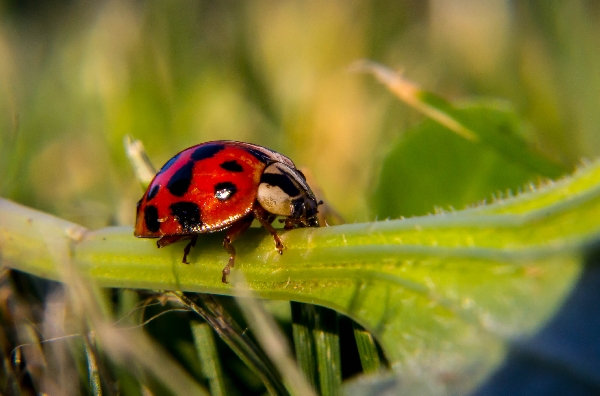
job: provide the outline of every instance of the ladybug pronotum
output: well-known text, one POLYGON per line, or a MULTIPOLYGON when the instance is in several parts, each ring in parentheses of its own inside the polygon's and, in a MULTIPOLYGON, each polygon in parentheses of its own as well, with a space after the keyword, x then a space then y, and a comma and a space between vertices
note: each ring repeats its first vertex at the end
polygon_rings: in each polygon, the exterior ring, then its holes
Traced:
POLYGON ((198 234, 227 230, 223 243, 224 248, 229 254, 229 262, 222 271, 222 282, 227 284, 227 276, 234 265, 236 252, 231 243, 248 229, 255 218, 273 237, 279 254, 283 253, 283 244, 272 224, 276 217, 282 215, 285 229, 319 226, 317 215, 319 205, 304 176, 289 158, 267 148, 248 143, 232 141, 212 141, 188 148, 174 156, 159 170, 142 198, 138 203, 134 236, 148 238, 161 238, 156 242, 159 248, 183 240, 190 240, 184 249, 183 263, 188 263, 187 256, 196 242, 198 234))

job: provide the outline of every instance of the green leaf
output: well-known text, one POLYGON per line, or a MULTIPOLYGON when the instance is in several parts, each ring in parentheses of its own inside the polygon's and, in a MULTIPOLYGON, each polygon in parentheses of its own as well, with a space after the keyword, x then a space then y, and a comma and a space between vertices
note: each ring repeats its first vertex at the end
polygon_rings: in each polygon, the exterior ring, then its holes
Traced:
POLYGON ((464 104, 452 103, 437 95, 423 90, 415 84, 405 79, 401 74, 375 62, 361 61, 354 66, 355 70, 371 73, 402 101, 428 117, 422 124, 406 132, 385 159, 376 190, 372 198, 373 206, 378 217, 394 217, 420 215, 432 212, 435 207, 449 208, 462 208, 474 202, 491 199, 490 193, 515 191, 526 183, 544 178, 556 178, 566 172, 567 168, 546 156, 527 142, 524 136, 525 127, 513 109, 506 102, 479 100, 464 104))
MULTIPOLYGON (((236 242, 238 257, 234 271, 243 271, 248 286, 265 298, 305 302, 325 306, 347 315, 369 330, 380 343, 384 353, 398 374, 405 379, 429 384, 442 383, 456 391, 470 390, 500 361, 511 339, 530 335, 551 316, 580 273, 582 256, 588 245, 600 237, 600 165, 598 161, 559 181, 550 183, 518 196, 488 205, 450 213, 408 219, 297 230, 281 233, 286 249, 281 256, 275 250, 270 235, 260 229, 249 230, 248 235, 236 242), (443 381, 450 376, 456 380, 450 384, 443 381)), ((220 235, 203 235, 190 256, 191 265, 180 264, 182 244, 156 249, 154 241, 133 238, 131 227, 111 227, 93 231, 5 200, 0 200, 0 248, 2 265, 52 279, 62 279, 61 268, 67 257, 80 272, 102 286, 190 291, 233 295, 233 286, 220 283, 220 271, 228 257, 222 249, 220 235)))
MULTIPOLYGON (((552 168, 542 175, 537 170, 543 170, 541 164, 535 171, 478 141, 470 141, 450 132, 443 126, 434 120, 427 120, 418 126, 406 132, 384 160, 378 183, 372 198, 373 207, 378 218, 420 215, 433 212, 436 207, 449 208, 462 208, 473 203, 491 198, 490 192, 505 194, 507 190, 514 191, 532 180, 537 180, 542 176, 550 176, 555 174, 552 168)), ((493 130, 504 133, 508 136, 515 136, 522 127, 513 111, 507 107, 480 101, 465 105, 453 112, 469 120, 469 125, 482 124, 477 130, 493 130)), ((515 147, 522 141, 516 138, 506 138, 514 142, 515 147)))
POLYGON ((401 74, 373 61, 365 60, 357 62, 352 70, 371 73, 402 101, 424 114, 445 130, 472 142, 479 143, 491 149, 504 158, 528 171, 544 176, 554 178, 559 176, 566 171, 565 167, 547 157, 536 149, 524 139, 519 128, 515 128, 516 116, 509 118, 501 114, 490 114, 482 113, 476 105, 469 110, 460 107, 433 93, 422 90, 418 85, 407 80, 401 74))
POLYGON ((419 99, 474 133, 477 138, 473 141, 479 141, 482 145, 491 149, 508 161, 517 165, 527 171, 533 172, 546 177, 557 177, 566 171, 566 167, 552 160, 537 150, 525 140, 522 132, 523 128, 517 116, 506 102, 478 100, 467 106, 461 106, 451 103, 432 93, 422 91, 418 93, 419 99))

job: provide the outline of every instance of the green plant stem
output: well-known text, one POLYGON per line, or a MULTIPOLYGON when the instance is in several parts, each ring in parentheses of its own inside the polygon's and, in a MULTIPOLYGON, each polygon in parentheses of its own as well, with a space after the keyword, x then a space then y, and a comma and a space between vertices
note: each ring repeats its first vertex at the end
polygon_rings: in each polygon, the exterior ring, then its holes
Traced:
MULTIPOLYGON (((600 165, 595 163, 562 180, 513 198, 477 208, 426 217, 281 232, 285 248, 283 255, 277 254, 271 237, 262 229, 252 229, 235 243, 238 254, 234 271, 243 271, 248 285, 262 297, 323 305, 348 315, 367 329, 379 340, 386 356, 398 370, 435 365, 431 371, 460 370, 477 361, 475 379, 487 372, 502 356, 507 338, 530 334, 552 314, 579 273, 586 246, 600 236, 600 165)), ((156 249, 155 240, 134 239, 131 227, 110 227, 91 232, 77 225, 5 200, 0 200, 0 257, 2 265, 47 278, 60 280, 61 257, 69 255, 75 268, 101 286, 177 290, 233 295, 233 286, 220 283, 220 273, 228 257, 221 247, 222 235, 203 235, 189 257, 191 265, 181 264, 183 244, 175 244, 162 249, 156 249)))

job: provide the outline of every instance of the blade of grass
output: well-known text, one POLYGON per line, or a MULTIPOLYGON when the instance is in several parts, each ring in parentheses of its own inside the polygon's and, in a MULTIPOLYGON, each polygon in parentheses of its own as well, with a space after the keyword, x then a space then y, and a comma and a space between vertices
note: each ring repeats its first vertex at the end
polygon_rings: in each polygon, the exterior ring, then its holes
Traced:
POLYGON ((457 120, 450 115, 440 109, 439 106, 435 106, 421 99, 423 92, 418 85, 407 80, 401 74, 382 65, 376 62, 368 60, 362 60, 356 62, 350 66, 350 71, 371 73, 394 94, 405 103, 438 122, 465 139, 478 142, 479 138, 476 133, 463 125, 457 120))
POLYGON ((127 156, 137 178, 141 185, 143 190, 146 189, 156 174, 156 171, 147 154, 141 141, 128 135, 124 137, 123 142, 127 156))
POLYGON ((314 327, 314 306, 310 304, 291 302, 292 322, 293 337, 297 363, 301 368, 313 388, 319 390, 319 384, 317 372, 316 356, 315 345, 312 331, 314 327))
POLYGON ((90 334, 88 333, 83 336, 84 345, 85 349, 85 353, 87 360, 87 364, 89 379, 90 389, 91 393, 95 396, 102 396, 102 391, 101 382, 96 356, 96 352, 93 346, 90 334))
POLYGON ((350 67, 352 71, 371 73, 377 80, 383 84, 397 97, 405 103, 444 126, 458 135, 468 140, 485 144, 516 163, 547 177, 558 177, 567 171, 567 167, 548 158, 536 150, 519 136, 512 134, 506 134, 504 130, 489 129, 485 123, 481 124, 478 119, 473 120, 469 115, 443 98, 432 93, 424 91, 416 84, 407 80, 401 73, 394 71, 379 63, 367 60, 361 60, 350 67))
POLYGON ((201 363, 202 371, 207 378, 209 383, 210 391, 212 396, 223 396, 227 394, 224 379, 213 333, 212 327, 205 323, 195 321, 191 323, 192 333, 198 356, 201 363))
POLYGON ((210 296, 200 295, 200 303, 198 304, 182 293, 178 292, 169 292, 168 294, 185 306, 188 307, 208 322, 221 338, 238 356, 242 361, 256 373, 263 382, 268 391, 274 395, 289 395, 288 391, 282 382, 277 371, 272 365, 268 358, 245 333, 230 315, 210 296))
POLYGON ((110 327, 100 327, 96 333, 99 339, 103 340, 102 344, 104 348, 115 361, 122 364, 128 363, 129 368, 134 370, 136 378, 143 378, 140 371, 146 371, 151 375, 147 377, 158 380, 174 394, 208 395, 207 391, 194 380, 174 359, 143 332, 130 330, 126 333, 117 331, 110 327))
POLYGON ((171 355, 139 328, 124 330, 116 328, 110 315, 108 294, 89 279, 82 275, 70 256, 69 251, 63 252, 58 251, 53 257, 66 257, 61 261, 54 261, 60 264, 59 270, 66 285, 65 289, 71 309, 74 315, 82 320, 87 325, 80 332, 87 331, 87 327, 94 332, 94 337, 101 346, 103 351, 116 363, 121 364, 132 361, 139 364, 129 366, 134 369, 138 369, 136 377, 140 378, 141 372, 152 374, 147 377, 153 382, 159 382, 161 387, 176 394, 186 394, 209 395, 206 391, 171 355))
POLYGON ((353 322, 353 329, 354 335, 357 345, 361 363, 364 373, 369 374, 379 371, 380 367, 380 360, 378 350, 372 335, 361 326, 355 322, 353 322))
POLYGON ((323 396, 332 396, 341 394, 341 366, 340 347, 338 329, 338 320, 337 313, 333 310, 318 306, 314 306, 315 317, 315 323, 313 333, 315 344, 319 378, 320 389, 323 396))
POLYGON ((287 384, 291 394, 302 396, 316 396, 316 394, 298 366, 292 357, 291 351, 284 336, 278 328, 272 317, 266 312, 250 289, 245 288, 242 274, 236 273, 233 278, 235 280, 237 300, 247 321, 254 330, 254 334, 261 345, 272 360, 280 372, 284 380, 287 384))

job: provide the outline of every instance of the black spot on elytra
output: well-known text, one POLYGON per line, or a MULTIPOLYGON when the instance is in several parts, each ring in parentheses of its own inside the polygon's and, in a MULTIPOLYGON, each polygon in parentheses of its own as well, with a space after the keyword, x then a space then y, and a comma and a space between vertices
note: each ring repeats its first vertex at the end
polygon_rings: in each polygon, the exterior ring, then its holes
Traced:
POLYGON ((191 155, 191 157, 194 161, 198 161, 212 157, 220 151, 226 147, 222 144, 206 144, 202 145, 196 149, 194 151, 191 155))
POLYGON ((167 188, 170 192, 172 194, 179 197, 183 196, 188 190, 192 179, 192 174, 195 161, 189 161, 180 168, 172 175, 167 184, 167 188))
POLYGON ((220 164, 220 167, 228 171, 233 172, 243 172, 243 168, 241 164, 240 164, 235 160, 230 160, 232 161, 227 161, 220 164))
POLYGON ((170 207, 171 212, 181 226, 184 233, 190 233, 199 232, 202 224, 200 219, 201 215, 199 207, 195 204, 191 202, 176 202, 178 203, 171 204, 170 207))
POLYGON ((157 184, 153 186, 148 193, 146 198, 147 202, 153 199, 157 194, 160 188, 160 186, 161 185, 157 184))
POLYGON ((291 197, 294 197, 300 194, 300 191, 290 179, 287 175, 283 174, 263 173, 261 177, 261 183, 265 183, 274 186, 278 187, 285 193, 291 197))
POLYGON ((237 192, 237 188, 234 183, 230 182, 223 182, 215 185, 215 191, 214 195, 218 200, 223 202, 228 200, 237 192))
POLYGON ((158 172, 157 174, 160 174, 164 172, 170 168, 178 159, 180 155, 181 154, 177 154, 166 163, 163 166, 158 172))
POLYGON ((256 158, 260 161, 266 164, 273 162, 273 161, 270 156, 269 156, 261 151, 255 149, 249 148, 245 148, 246 152, 247 151, 256 158))
POLYGON ((147 205, 144 210, 144 217, 146 228, 151 232, 155 232, 159 231, 160 225, 158 218, 158 211, 156 207, 151 205, 147 205))

